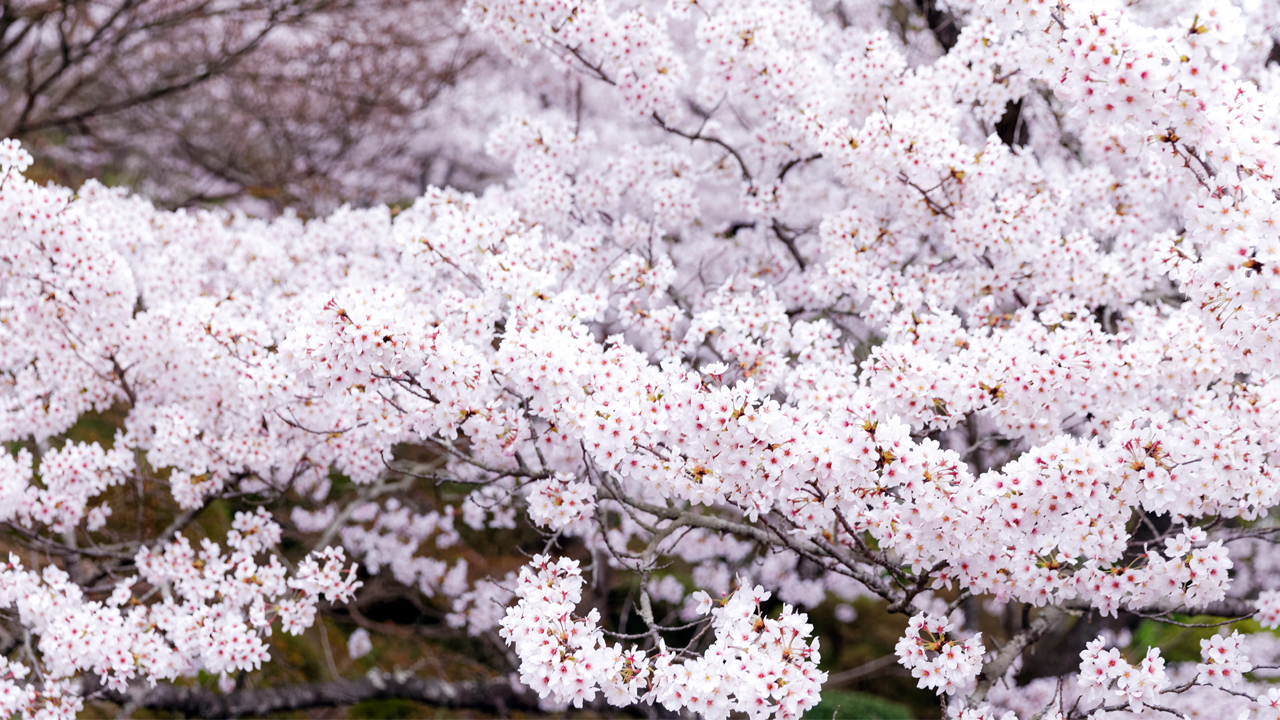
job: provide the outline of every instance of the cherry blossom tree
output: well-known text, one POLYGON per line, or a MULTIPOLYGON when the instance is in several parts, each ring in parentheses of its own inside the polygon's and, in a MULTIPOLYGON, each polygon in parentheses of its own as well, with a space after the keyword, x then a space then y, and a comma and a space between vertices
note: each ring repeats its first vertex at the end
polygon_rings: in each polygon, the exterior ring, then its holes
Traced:
POLYGON ((828 676, 808 610, 867 598, 906 623, 895 658, 955 718, 1278 717, 1280 574, 1273 548, 1280 483, 1269 457, 1280 449, 1280 290, 1280 65, 1269 64, 1280 6, 1273 0, 953 0, 887 7, 871 0, 806 5, 770 0, 581 3, 561 0, 469 0, 465 21, 507 59, 471 89, 506 110, 486 131, 486 151, 512 175, 479 195, 431 186, 406 210, 342 208, 318 220, 157 209, 146 200, 90 181, 77 191, 28 181, 29 154, 12 140, 0 152, 0 434, 0 518, 11 553, 0 586, 5 632, 0 709, 28 717, 73 716, 89 701, 226 716, 393 696, 484 708, 616 706, 707 717, 798 718, 817 703, 828 676), (360 629, 345 641, 350 657, 375 652, 389 627, 360 609, 371 591, 437 604, 447 629, 500 641, 513 675, 453 684, 400 671, 276 689, 253 685, 277 640, 341 615, 360 629), (1068 648, 1063 671, 1035 672, 1033 650, 1096 617, 1218 627, 1192 663, 1125 639, 1117 624, 1068 648), (464 551, 488 534, 529 552, 519 568, 464 551), (114 437, 76 441, 77 426, 113 417, 114 437), (1017 606, 1020 623, 991 623, 1017 606), (621 606, 608 590, 633 589, 621 606))

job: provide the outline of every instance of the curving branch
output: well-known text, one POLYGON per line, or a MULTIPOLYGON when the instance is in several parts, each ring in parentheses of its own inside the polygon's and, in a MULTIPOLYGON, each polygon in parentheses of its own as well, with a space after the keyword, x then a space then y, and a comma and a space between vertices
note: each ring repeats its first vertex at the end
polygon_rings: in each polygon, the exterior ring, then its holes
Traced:
MULTIPOLYGON (((1237 598, 1228 598, 1195 606, 1174 605, 1139 608, 1120 607, 1119 611, 1159 620, 1161 617, 1174 614, 1193 616, 1206 616, 1245 619, 1256 614, 1259 610, 1254 602, 1237 598)), ((1061 604, 1065 610, 1089 612, 1096 609, 1087 603, 1076 601, 1061 604)))
POLYGON ((692 141, 702 141, 717 145, 730 154, 736 161, 740 169, 743 179, 749 183, 753 183, 753 178, 743 158, 736 149, 720 138, 713 136, 702 135, 701 129, 693 133, 689 133, 667 124, 663 118, 655 112, 650 116, 662 130, 692 141))

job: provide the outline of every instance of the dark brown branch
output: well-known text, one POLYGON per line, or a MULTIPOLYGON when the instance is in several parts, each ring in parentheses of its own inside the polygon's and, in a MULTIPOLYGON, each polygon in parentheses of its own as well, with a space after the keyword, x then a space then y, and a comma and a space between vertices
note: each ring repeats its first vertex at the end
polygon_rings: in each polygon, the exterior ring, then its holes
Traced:
POLYGON ((359 680, 344 679, 257 690, 244 690, 226 694, 200 688, 178 687, 166 684, 151 689, 140 687, 130 694, 106 692, 101 698, 132 707, 180 714, 193 718, 231 718, 325 707, 337 707, 374 699, 404 699, 439 707, 480 710, 505 715, 511 710, 537 710, 537 697, 531 693, 517 693, 507 679, 482 682, 451 682, 375 672, 359 680))
POLYGON ((779 172, 778 177, 779 182, 785 179, 786 175, 790 170, 798 165, 805 164, 822 158, 822 154, 818 153, 804 158, 795 158, 789 161, 782 166, 779 172))
POLYGON ((772 229, 775 235, 779 240, 787 249, 799 267, 802 272, 807 268, 807 264, 804 258, 800 253, 796 244, 798 234, 785 227, 774 217, 772 224, 772 229))
POLYGON ((1222 621, 1207 623, 1187 623, 1171 619, 1165 614, 1156 614, 1158 615, 1146 614, 1137 610, 1127 611, 1139 617, 1174 626, 1186 628, 1214 628, 1233 624, 1249 618, 1252 614, 1233 617, 1222 621))
MULTIPOLYGON (((1192 616, 1207 616, 1243 619, 1251 617, 1257 613, 1258 609, 1253 601, 1235 598, 1229 598, 1193 607, 1182 606, 1162 607, 1131 608, 1121 607, 1118 611, 1131 613, 1145 617, 1162 617, 1174 614, 1192 616)), ((1086 603, 1077 601, 1062 604, 1065 609, 1086 612, 1094 609, 1086 603)))
POLYGON ((127 397, 130 407, 136 406, 137 402, 137 397, 135 392, 129 383, 126 377, 126 373, 127 369, 121 367, 116 357, 113 353, 109 358, 112 364, 112 369, 114 377, 118 380, 123 391, 127 397))
POLYGON ((593 72, 596 77, 610 85, 617 85, 616 81, 611 78, 604 72, 602 62, 598 62, 594 64, 590 63, 580 52, 580 48, 574 47, 562 46, 571 54, 580 61, 585 68, 593 72))
MULTIPOLYGON (((704 515, 694 512, 659 506, 626 496, 616 485, 610 482, 606 473, 600 473, 602 486, 610 496, 624 505, 660 518, 679 522, 685 525, 734 534, 740 537, 750 538, 764 545, 783 544, 813 556, 830 556, 846 569, 842 571, 835 567, 831 569, 854 578, 878 595, 887 600, 894 601, 900 598, 899 594, 881 578, 859 563, 852 550, 844 546, 830 542, 819 536, 807 541, 797 538, 784 542, 778 534, 768 529, 731 521, 712 515, 704 515)), ((651 533, 659 532, 655 527, 645 525, 642 520, 632 515, 632 519, 651 533)))
POLYGON ((651 116, 663 130, 692 141, 700 140, 720 146, 735 158, 740 168, 743 178, 749 182, 753 179, 743 159, 737 150, 718 137, 701 135, 701 130, 691 134, 680 130, 666 124, 662 117, 655 112, 651 116))
POLYGON ((913 181, 903 171, 898 178, 900 182, 918 191, 922 197, 927 207, 936 214, 944 216, 954 221, 954 217, 947 207, 940 206, 929 194, 930 190, 927 190, 921 187, 913 181))

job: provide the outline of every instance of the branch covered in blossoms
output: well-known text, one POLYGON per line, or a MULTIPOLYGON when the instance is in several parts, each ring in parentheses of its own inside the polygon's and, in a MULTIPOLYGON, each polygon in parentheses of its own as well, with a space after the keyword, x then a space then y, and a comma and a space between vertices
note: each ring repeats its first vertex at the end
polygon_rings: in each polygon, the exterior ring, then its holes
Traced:
POLYGON ((1117 713, 1273 717, 1279 699, 1265 681, 1280 654, 1263 629, 1280 624, 1280 569, 1273 560, 1280 391, 1273 379, 1280 314, 1280 181, 1276 181, 1280 66, 1268 65, 1275 3, 964 0, 924 4, 904 22, 872 1, 810 5, 736 0, 609 5, 547 0, 470 0, 467 21, 511 60, 495 77, 531 98, 489 129, 485 150, 512 174, 479 196, 431 186, 405 210, 344 208, 324 218, 260 220, 218 211, 168 212, 92 181, 76 192, 28 180, 29 154, 13 141, 0 147, 0 457, 0 521, 15 552, 8 573, 6 671, 11 710, 79 709, 78 679, 95 675, 113 698, 138 697, 143 683, 216 675, 229 699, 240 677, 261 677, 278 627, 323 642, 331 687, 397 642, 449 635, 490 655, 476 687, 514 675, 547 709, 598 702, 709 716, 800 717, 817 704, 826 673, 810 611, 830 601, 846 619, 873 610, 904 619, 895 657, 952 718, 1109 717, 1117 713), (1134 640, 1130 625, 1165 622, 1203 633, 1198 664, 1134 640), (342 628, 346 653, 332 653, 330 631, 342 628))

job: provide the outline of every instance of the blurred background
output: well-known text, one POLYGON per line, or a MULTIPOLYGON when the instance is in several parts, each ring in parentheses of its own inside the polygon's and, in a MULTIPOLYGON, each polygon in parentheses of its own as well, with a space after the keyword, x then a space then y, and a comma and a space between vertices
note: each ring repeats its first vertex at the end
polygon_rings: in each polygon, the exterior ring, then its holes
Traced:
POLYGON ((233 202, 257 214, 275 214, 290 206, 307 216, 325 212, 346 201, 358 205, 416 196, 428 183, 477 190, 502 171, 483 156, 483 130, 494 107, 492 93, 478 93, 500 59, 467 32, 460 0, 5 0, 0 3, 0 137, 18 138, 38 159, 32 176, 77 188, 88 177, 137 190, 165 208, 233 202))

